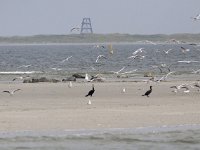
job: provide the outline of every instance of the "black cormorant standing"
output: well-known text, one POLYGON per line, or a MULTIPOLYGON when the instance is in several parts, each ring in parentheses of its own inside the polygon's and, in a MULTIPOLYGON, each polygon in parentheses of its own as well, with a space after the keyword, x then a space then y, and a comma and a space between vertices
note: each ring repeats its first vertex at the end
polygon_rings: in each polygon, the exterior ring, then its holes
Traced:
POLYGON ((92 96, 95 90, 94 87, 94 85, 92 85, 92 90, 89 91, 87 95, 85 95, 85 97, 89 96, 93 97, 92 96))
POLYGON ((143 95, 141 96, 145 96, 149 97, 149 96, 152 91, 152 86, 150 86, 150 90, 149 90, 143 95))

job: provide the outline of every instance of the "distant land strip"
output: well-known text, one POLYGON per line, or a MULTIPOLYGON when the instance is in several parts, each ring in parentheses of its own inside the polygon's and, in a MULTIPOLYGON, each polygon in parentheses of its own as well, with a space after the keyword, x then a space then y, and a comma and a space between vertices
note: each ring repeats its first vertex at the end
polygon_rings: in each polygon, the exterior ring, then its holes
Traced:
POLYGON ((180 41, 184 43, 200 43, 200 34, 191 34, 187 33, 177 34, 173 34, 167 35, 163 34, 145 35, 133 34, 135 35, 127 34, 121 34, 115 33, 117 34, 79 34, 59 35, 44 35, 24 36, 14 36, 6 37, 0 36, 0 44, 38 44, 59 43, 109 43, 113 42, 118 43, 134 43, 143 42, 148 40, 149 41, 160 43, 165 43, 163 42, 169 41, 173 39, 180 41))

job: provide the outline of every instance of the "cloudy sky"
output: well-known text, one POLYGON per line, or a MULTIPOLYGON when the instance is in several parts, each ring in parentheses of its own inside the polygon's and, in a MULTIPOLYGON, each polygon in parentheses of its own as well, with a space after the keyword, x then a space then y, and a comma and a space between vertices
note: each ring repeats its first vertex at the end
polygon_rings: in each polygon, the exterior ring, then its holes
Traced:
POLYGON ((30 35, 47 34, 70 34, 70 29, 77 26, 80 26, 83 17, 90 17, 92 22, 93 29, 95 33, 117 33, 140 34, 161 34, 184 33, 200 33, 200 21, 194 21, 190 18, 200 13, 200 0, 0 0, 0 36, 30 35))

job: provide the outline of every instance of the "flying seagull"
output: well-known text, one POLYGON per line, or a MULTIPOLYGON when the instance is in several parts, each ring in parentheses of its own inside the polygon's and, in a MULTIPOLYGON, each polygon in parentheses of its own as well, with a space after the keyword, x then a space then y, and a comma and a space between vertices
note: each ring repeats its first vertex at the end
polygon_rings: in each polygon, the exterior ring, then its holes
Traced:
POLYGON ((169 49, 167 50, 163 50, 164 53, 167 54, 173 49, 169 49))
POLYGON ((65 63, 63 62, 70 60, 68 59, 72 58, 72 56, 70 56, 65 59, 60 62, 63 63, 65 63))
POLYGON ((170 74, 175 73, 173 70, 172 72, 170 72, 163 76, 158 80, 155 82, 165 81, 170 74))
POLYGON ((74 27, 69 31, 72 32, 75 30, 78 31, 81 29, 78 27, 74 27))
POLYGON ((144 52, 144 48, 140 48, 136 50, 131 54, 135 55, 140 52, 140 53, 144 52))
POLYGON ((186 48, 185 48, 181 46, 181 49, 183 53, 188 52, 191 50, 186 48))
POLYGON ((31 66, 32 65, 22 65, 18 67, 16 68, 27 68, 31 66))
POLYGON ((102 58, 106 59, 107 58, 103 55, 98 55, 96 61, 97 64, 99 60, 101 58, 102 58))
POLYGON ((195 21, 200 20, 200 14, 197 14, 195 17, 191 17, 191 19, 193 19, 195 21))
POLYGON ((190 73, 192 73, 196 74, 200 72, 200 69, 196 70, 194 70, 190 73))
POLYGON ((192 63, 198 62, 200 61, 190 60, 192 61, 187 60, 183 60, 181 61, 177 61, 180 63, 189 63, 187 64, 192 63))
POLYGON ((118 71, 110 71, 115 74, 119 74, 121 71, 125 69, 125 67, 122 68, 118 71))
POLYGON ((10 95, 14 95, 14 93, 22 89, 15 89, 17 90, 10 91, 6 90, 2 92, 9 93, 10 95))

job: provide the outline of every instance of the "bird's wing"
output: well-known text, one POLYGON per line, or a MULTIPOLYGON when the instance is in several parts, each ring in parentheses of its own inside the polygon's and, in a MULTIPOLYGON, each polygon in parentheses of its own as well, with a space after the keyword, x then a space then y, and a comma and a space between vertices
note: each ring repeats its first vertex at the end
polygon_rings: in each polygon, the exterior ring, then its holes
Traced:
POLYGON ((2 92, 9 93, 10 93, 10 91, 4 91, 2 92))
POLYGON ((22 89, 17 89, 13 91, 13 93, 20 90, 22 89))
POLYGON ((118 72, 117 70, 118 73, 125 69, 125 67, 121 68, 118 72))
POLYGON ((96 60, 96 64, 97 63, 99 59, 99 55, 96 60))
POLYGON ((65 59, 68 60, 73 57, 71 56, 70 56, 65 59))

